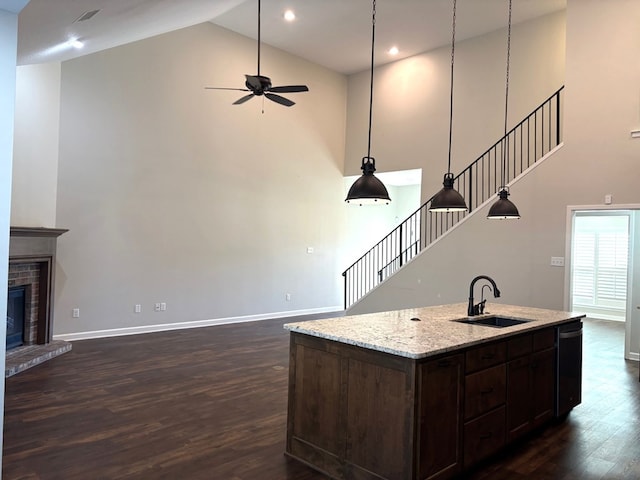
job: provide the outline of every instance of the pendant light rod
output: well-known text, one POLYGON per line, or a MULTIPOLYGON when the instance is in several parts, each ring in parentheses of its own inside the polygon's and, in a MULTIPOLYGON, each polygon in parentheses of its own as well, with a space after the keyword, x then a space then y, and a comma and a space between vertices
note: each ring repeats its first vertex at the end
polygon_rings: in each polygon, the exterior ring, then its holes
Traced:
POLYGON ((451 56, 450 89, 450 99, 448 153, 447 172, 444 176, 443 187, 432 199, 429 209, 430 212, 460 212, 467 211, 468 208, 461 194, 454 189, 455 178, 451 171, 452 141, 453 117, 454 74, 455 44, 456 11, 457 1, 453 0, 452 27, 451 56))
POLYGON ((452 30, 451 55, 450 84, 450 104, 449 127, 448 152, 448 162, 447 173, 450 174, 451 172, 452 138, 453 110, 453 100, 454 78, 454 69, 455 47, 455 38, 456 16, 456 6, 457 0, 453 0, 452 30))
POLYGON ((371 54, 370 84, 369 111, 368 136, 367 158, 371 158, 371 142, 372 120, 373 97, 374 77, 374 57, 375 35, 376 11, 376 0, 373 0, 372 5, 372 31, 371 54))
POLYGON ((506 70, 505 93, 505 103, 504 126, 504 145, 502 153, 503 160, 502 164, 501 185, 504 189, 505 186, 506 168, 506 163, 508 160, 508 154, 507 152, 508 146, 507 138, 508 114, 509 79, 510 75, 510 60, 511 38, 512 10, 512 0, 509 0, 508 23, 507 52, 506 70))
POLYGON ((361 205, 366 204, 388 204, 391 200, 385 186, 378 178, 374 176, 375 168, 375 160, 371 155, 372 118, 373 110, 374 65, 376 10, 376 0, 372 0, 372 18, 371 55, 369 108, 367 151, 367 156, 362 158, 362 167, 363 175, 358 179, 354 183, 349 190, 346 200, 347 203, 355 202, 361 205))
POLYGON ((491 207, 487 216, 488 219, 497 219, 501 220, 512 219, 519 219, 520 215, 516 206, 508 198, 510 194, 509 189, 506 185, 506 171, 508 159, 508 141, 507 137, 508 115, 508 104, 509 84, 510 62, 511 36, 512 12, 512 0, 509 0, 507 48, 506 70, 505 93, 504 135, 502 141, 502 152, 501 185, 498 194, 498 199, 491 207))
POLYGON ((261 54, 260 56, 261 40, 261 0, 258 0, 258 45, 257 66, 257 75, 260 76, 260 62, 261 54))

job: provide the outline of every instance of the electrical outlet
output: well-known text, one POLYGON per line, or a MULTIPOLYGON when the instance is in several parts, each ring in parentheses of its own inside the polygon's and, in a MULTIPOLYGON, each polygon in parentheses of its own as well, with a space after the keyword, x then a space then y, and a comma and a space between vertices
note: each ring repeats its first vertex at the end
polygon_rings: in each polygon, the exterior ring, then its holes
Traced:
POLYGON ((160 311, 166 311, 166 303, 164 302, 163 301, 160 305, 160 311))
POLYGON ((291 301, 291 295, 290 293, 286 293, 285 296, 285 300, 287 301, 291 301))
POLYGON ((136 304, 134 308, 134 313, 141 313, 141 306, 140 304, 136 304))
POLYGON ((314 247, 307 247, 307 253, 309 254, 313 254, 314 252, 314 247))
POLYGON ((550 261, 551 266, 564 267, 565 263, 565 261, 564 257, 551 257, 551 263, 550 261))
POLYGON ((79 318, 80 316, 80 312, 79 308, 74 308, 72 311, 72 317, 75 318, 79 318))
POLYGON ((156 311, 160 311, 161 309, 161 303, 155 303, 154 310, 156 311))

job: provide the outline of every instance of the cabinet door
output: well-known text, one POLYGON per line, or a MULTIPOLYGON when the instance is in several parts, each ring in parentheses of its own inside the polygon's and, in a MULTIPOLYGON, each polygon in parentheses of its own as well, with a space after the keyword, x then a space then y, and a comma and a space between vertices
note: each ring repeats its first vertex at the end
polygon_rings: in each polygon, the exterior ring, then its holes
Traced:
POLYGON ((485 413, 492 409, 504 404, 506 395, 506 368, 505 363, 465 376, 465 402, 464 415, 465 421, 485 413))
POLYGON ((349 358, 347 388, 345 470, 351 470, 340 478, 368 478, 364 472, 374 472, 378 478, 394 479, 399 478, 409 478, 412 464, 411 426, 409 422, 414 406, 413 393, 407 390, 414 385, 407 372, 394 368, 396 365, 383 365, 384 361, 374 363, 358 358, 349 358))
POLYGON ((419 369, 419 410, 418 445, 419 459, 419 479, 449 478, 461 470, 461 448, 460 441, 462 424, 461 419, 463 371, 463 355, 454 355, 422 364, 419 369))
POLYGON ((465 424, 464 429, 464 463, 465 467, 469 467, 501 449, 505 443, 505 407, 500 407, 465 424))
POLYGON ((533 410, 532 405, 531 387, 532 383, 531 356, 527 355, 516 360, 510 361, 507 366, 507 441, 511 441, 530 430, 533 410))
POLYGON ((536 353, 532 355, 531 360, 532 383, 533 423, 534 427, 543 423, 553 417, 554 411, 555 385, 555 348, 551 348, 536 353))

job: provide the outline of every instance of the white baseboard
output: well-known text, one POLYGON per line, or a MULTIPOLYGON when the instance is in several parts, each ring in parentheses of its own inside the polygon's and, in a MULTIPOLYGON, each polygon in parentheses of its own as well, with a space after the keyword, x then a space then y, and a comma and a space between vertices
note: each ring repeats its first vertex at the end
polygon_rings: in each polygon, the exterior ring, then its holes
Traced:
POLYGON ((299 316, 335 312, 343 310, 343 306, 337 306, 335 307, 325 307, 321 308, 262 314, 193 321, 151 325, 101 330, 53 335, 53 340, 62 340, 69 341, 111 337, 140 334, 191 328, 196 328, 227 324, 240 323, 280 318, 297 317, 299 316))

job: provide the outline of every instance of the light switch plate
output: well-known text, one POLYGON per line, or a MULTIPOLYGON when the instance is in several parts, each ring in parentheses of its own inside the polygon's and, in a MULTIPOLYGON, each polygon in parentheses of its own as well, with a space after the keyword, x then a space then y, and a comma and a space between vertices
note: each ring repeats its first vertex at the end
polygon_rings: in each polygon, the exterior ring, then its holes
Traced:
POLYGON ((550 261, 551 266, 564 267, 565 264, 564 257, 551 257, 551 263, 550 261))

